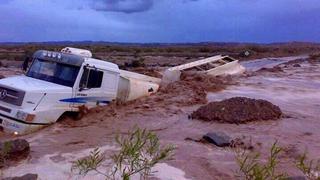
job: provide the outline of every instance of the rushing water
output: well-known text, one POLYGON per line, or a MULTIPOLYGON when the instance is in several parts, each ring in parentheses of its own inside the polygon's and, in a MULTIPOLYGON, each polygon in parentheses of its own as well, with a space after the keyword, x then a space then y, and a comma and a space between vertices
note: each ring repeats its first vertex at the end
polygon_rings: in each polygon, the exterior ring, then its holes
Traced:
POLYGON ((299 59, 305 59, 309 56, 302 55, 300 56, 287 57, 277 58, 266 58, 254 60, 241 62, 241 66, 242 65, 247 69, 245 70, 251 72, 253 71, 257 71, 263 68, 271 68, 281 64, 285 63, 299 59))
MULTIPOLYGON (((38 173, 42 179, 82 179, 70 173, 71 162, 88 154, 92 148, 98 146, 109 155, 115 150, 112 139, 116 129, 123 129, 137 123, 149 129, 163 127, 157 133, 163 143, 172 143, 177 145, 175 160, 157 167, 155 176, 160 179, 183 179, 184 177, 192 179, 232 179, 234 172, 238 167, 235 162, 233 152, 227 149, 184 140, 188 137, 195 139, 201 138, 204 133, 215 131, 222 131, 233 137, 249 137, 256 149, 261 147, 262 156, 268 155, 271 144, 277 139, 281 146, 288 149, 283 167, 290 175, 300 175, 292 164, 293 157, 307 149, 311 158, 320 158, 320 145, 319 141, 320 135, 320 125, 319 121, 320 113, 320 63, 299 62, 301 67, 297 67, 292 64, 281 64, 289 61, 302 58, 300 57, 291 57, 293 58, 268 59, 243 62, 249 73, 239 79, 237 85, 230 86, 221 92, 208 94, 209 101, 216 101, 237 96, 242 96, 269 100, 280 107, 285 114, 284 118, 277 121, 257 122, 239 125, 233 124, 224 124, 215 122, 209 123, 189 119, 188 115, 198 107, 181 107, 181 113, 168 113, 160 109, 132 114, 119 114, 115 120, 99 121, 105 118, 103 113, 97 114, 91 124, 81 126, 80 122, 75 122, 78 126, 66 127, 62 124, 58 124, 31 135, 23 136, 31 143, 31 158, 3 171, 5 177, 20 175, 27 173, 38 173), (264 68, 270 68, 280 64, 282 71, 273 72, 257 70, 264 68)), ((89 179, 98 178, 93 175, 85 178, 89 179)))
MULTIPOLYGON (((208 96, 209 101, 218 101, 228 98, 240 96, 267 100, 280 107, 285 115, 281 120, 273 122, 258 123, 254 123, 246 125, 241 125, 237 127, 223 126, 219 128, 227 128, 231 132, 240 132, 249 136, 254 137, 256 141, 263 143, 278 140, 281 145, 287 147, 291 147, 289 156, 295 156, 302 153, 307 149, 311 158, 316 158, 320 156, 320 145, 319 141, 320 135, 320 85, 320 62, 309 63, 308 61, 298 63, 301 66, 291 64, 285 65, 280 65, 282 71, 273 72, 265 71, 256 71, 254 76, 244 77, 239 79, 239 84, 229 87, 225 90, 218 93, 209 93, 208 96)), ((252 63, 248 62, 246 65, 254 70, 259 69, 259 65, 274 67, 273 60, 267 60, 267 62, 256 61, 252 63)), ((295 173, 297 172, 292 163, 285 166, 288 172, 295 173)), ((266 151, 265 147, 262 151, 266 151)))
MULTIPOLYGON (((286 111, 290 111, 296 113, 298 112, 306 116, 311 116, 318 117, 320 113, 319 111, 320 103, 320 63, 315 63, 311 64, 307 62, 300 63, 300 67, 294 67, 290 65, 282 67, 283 72, 262 72, 255 76, 247 77, 240 80, 238 85, 228 87, 226 90, 219 93, 210 93, 208 96, 209 100, 219 100, 236 96, 243 96, 262 99, 266 99, 278 105, 286 111)), ((249 65, 254 69, 258 69, 253 64, 258 65, 255 63, 249 65)), ((263 63, 269 66, 271 63, 263 63)))

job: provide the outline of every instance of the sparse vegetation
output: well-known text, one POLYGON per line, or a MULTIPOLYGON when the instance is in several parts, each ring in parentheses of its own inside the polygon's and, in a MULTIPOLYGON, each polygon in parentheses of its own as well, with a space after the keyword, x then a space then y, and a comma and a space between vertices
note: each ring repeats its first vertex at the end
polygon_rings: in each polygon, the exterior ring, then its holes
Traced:
POLYGON ((127 136, 117 136, 116 139, 117 144, 120 146, 120 151, 110 157, 112 163, 111 168, 103 172, 99 170, 102 164, 107 158, 102 154, 98 148, 92 151, 88 157, 78 160, 73 164, 72 170, 77 172, 81 175, 85 175, 91 171, 94 171, 106 177, 106 179, 116 179, 117 176, 119 176, 124 180, 129 180, 132 176, 136 174, 140 174, 141 179, 145 179, 152 174, 151 168, 155 166, 158 163, 166 160, 170 160, 173 156, 174 146, 170 145, 164 146, 166 147, 161 147, 159 140, 156 134, 152 132, 145 129, 136 128, 133 132, 129 132, 127 136))
POLYGON ((86 42, 81 43, 64 42, 60 43, 37 43, 15 44, 4 44, 0 45, 0 60, 22 60, 25 54, 31 54, 37 50, 44 49, 54 51, 59 51, 64 47, 69 46, 78 48, 87 49, 93 52, 94 56, 102 59, 106 59, 110 60, 110 58, 124 57, 130 59, 138 54, 141 57, 149 56, 178 57, 184 57, 186 58, 191 57, 195 58, 212 56, 218 54, 226 54, 239 59, 250 59, 274 56, 289 56, 312 53, 316 53, 320 51, 320 44, 306 43, 261 44, 235 43, 209 43, 187 44, 121 44, 86 42), (244 56, 242 52, 250 51, 250 57, 244 56))
POLYGON ((260 157, 260 153, 258 152, 251 152, 246 150, 240 149, 236 150, 236 160, 240 168, 239 169, 238 175, 241 179, 252 180, 281 180, 286 178, 288 176, 284 173, 281 173, 276 170, 277 166, 279 162, 279 154, 284 150, 276 144, 278 143, 276 141, 272 146, 270 150, 270 155, 266 163, 262 163, 260 157))
POLYGON ((144 59, 142 58, 137 59, 139 60, 133 60, 131 64, 129 65, 132 67, 144 67, 145 66, 144 59))
POLYGON ((318 160, 309 160, 308 156, 307 158, 307 153, 305 152, 304 154, 299 157, 297 162, 296 163, 297 168, 310 180, 320 180, 320 159, 318 160))
POLYGON ((4 142, 2 146, 2 148, 0 152, 0 168, 4 167, 6 164, 6 162, 8 158, 9 153, 11 149, 11 143, 9 142, 4 142))
POLYGON ((310 59, 315 60, 320 59, 320 53, 314 53, 310 55, 310 59))

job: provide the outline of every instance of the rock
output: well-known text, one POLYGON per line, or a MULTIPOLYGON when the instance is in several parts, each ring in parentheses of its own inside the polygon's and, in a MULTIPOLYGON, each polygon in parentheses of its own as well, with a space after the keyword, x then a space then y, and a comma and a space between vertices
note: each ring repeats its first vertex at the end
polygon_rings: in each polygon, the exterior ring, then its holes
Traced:
POLYGON ((301 67, 301 65, 299 64, 294 64, 293 67, 301 67))
POLYGON ((38 175, 36 174, 26 174, 24 175, 19 177, 15 177, 5 178, 2 180, 37 180, 38 179, 38 175))
POLYGON ((143 104, 142 107, 146 109, 150 109, 152 107, 148 104, 143 104))
POLYGON ((0 79, 2 79, 6 77, 2 75, 1 76, 0 74, 0 79))
POLYGON ((0 143, 0 150, 3 151, 7 151, 8 156, 9 160, 18 160, 19 158, 23 158, 28 156, 30 149, 29 143, 24 139, 15 139, 17 140, 7 141, 3 143, 0 143))
POLYGON ((207 133, 207 134, 203 136, 203 140, 204 139, 210 143, 212 143, 216 145, 216 146, 223 147, 229 146, 231 141, 231 138, 224 133, 222 132, 210 132, 212 133, 207 133))
POLYGON ((288 177, 284 180, 306 180, 308 179, 303 176, 291 176, 293 177, 288 177))
POLYGON ((276 66, 272 68, 262 68, 258 71, 263 72, 283 72, 283 70, 280 66, 276 66))
POLYGON ((265 100, 259 100, 243 97, 235 97, 217 102, 212 102, 199 108, 199 109, 192 113, 191 117, 194 119, 199 119, 205 121, 216 121, 222 123, 231 123, 238 124, 250 122, 255 121, 261 121, 274 120, 278 119, 283 115, 279 107, 265 100))

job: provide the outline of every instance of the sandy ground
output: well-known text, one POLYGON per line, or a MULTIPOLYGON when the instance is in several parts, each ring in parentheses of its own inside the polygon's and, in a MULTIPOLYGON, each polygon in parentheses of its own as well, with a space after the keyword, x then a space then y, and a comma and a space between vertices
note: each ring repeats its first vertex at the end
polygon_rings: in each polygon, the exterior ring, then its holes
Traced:
MULTIPOLYGON (((70 172, 71 162, 86 155, 93 147, 100 147, 108 156, 118 149, 113 139, 116 133, 124 134, 135 125, 154 131, 158 134, 163 144, 171 143, 177 146, 175 159, 157 166, 154 179, 235 179, 234 175, 238 168, 235 162, 233 150, 228 148, 219 148, 213 145, 184 140, 188 138, 198 139, 208 132, 217 130, 225 132, 234 138, 244 136, 252 139, 252 143, 256 150, 262 151, 264 158, 273 141, 278 140, 280 145, 286 148, 286 152, 281 158, 281 168, 292 175, 300 175, 293 164, 293 160, 307 148, 312 158, 320 157, 319 127, 320 87, 320 62, 310 63, 306 61, 300 62, 301 67, 295 67, 291 64, 280 65, 282 71, 277 72, 267 71, 252 72, 268 65, 273 61, 265 59, 262 64, 254 62, 245 65, 249 67, 249 72, 242 76, 234 79, 236 85, 230 85, 224 90, 212 93, 208 93, 207 98, 210 102, 236 96, 243 96, 269 100, 280 107, 286 116, 278 121, 258 122, 239 125, 230 124, 210 123, 189 119, 188 116, 202 104, 185 103, 182 107, 175 103, 194 95, 189 91, 183 92, 177 97, 156 95, 121 107, 113 107, 97 108, 79 121, 74 121, 68 118, 61 121, 36 133, 21 137, 27 139, 31 144, 31 153, 29 158, 16 165, 3 170, 4 177, 21 175, 28 173, 38 173, 41 179, 103 179, 99 175, 91 174, 85 178, 77 176, 70 172)), ((6 135, 2 135, 0 140, 11 139, 6 135)))

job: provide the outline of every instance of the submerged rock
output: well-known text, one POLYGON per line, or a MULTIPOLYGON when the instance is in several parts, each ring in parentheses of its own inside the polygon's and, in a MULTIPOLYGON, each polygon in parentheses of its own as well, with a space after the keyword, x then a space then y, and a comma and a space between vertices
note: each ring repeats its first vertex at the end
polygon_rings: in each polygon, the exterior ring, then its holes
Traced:
POLYGON ((15 140, 14 140, 3 142, 0 143, 0 150, 6 154, 7 154, 9 160, 18 160, 18 159, 27 157, 30 151, 30 147, 28 142, 24 139, 17 139, 15 140))
POLYGON ((37 180, 38 179, 38 175, 36 174, 25 174, 25 175, 18 177, 13 177, 5 178, 2 180, 37 180))
POLYGON ((243 97, 236 97, 217 102, 212 102, 199 108, 199 109, 192 113, 191 117, 194 119, 199 119, 205 121, 215 121, 223 123, 232 123, 239 124, 254 121, 258 121, 275 120, 280 118, 282 114, 281 109, 277 106, 265 100, 259 100, 243 97))
POLYGON ((210 132, 203 136, 203 139, 210 143, 212 143, 216 145, 216 146, 223 147, 229 146, 231 142, 231 138, 224 133, 222 132, 210 132))

